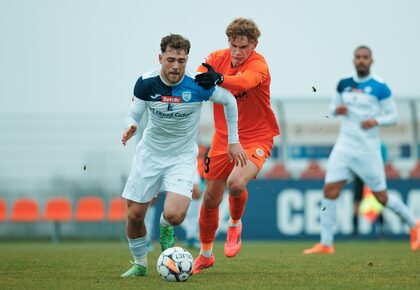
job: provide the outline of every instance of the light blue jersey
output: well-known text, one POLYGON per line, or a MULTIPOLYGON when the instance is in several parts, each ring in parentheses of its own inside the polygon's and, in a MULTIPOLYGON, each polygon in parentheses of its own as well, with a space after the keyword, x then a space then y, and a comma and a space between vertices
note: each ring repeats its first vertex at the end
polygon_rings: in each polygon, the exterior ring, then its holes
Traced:
POLYGON ((237 131, 237 111, 236 102, 233 96, 226 90, 220 87, 213 87, 208 90, 204 89, 195 83, 194 78, 197 72, 187 70, 183 78, 179 83, 172 85, 165 83, 160 74, 161 69, 159 68, 140 76, 135 86, 133 101, 130 107, 129 115, 126 121, 126 127, 132 124, 137 126, 145 110, 148 109, 148 122, 138 146, 143 146, 150 151, 163 155, 177 155, 187 153, 196 155, 198 151, 197 146, 195 141, 198 129, 202 105, 202 102, 209 100, 224 105, 229 131, 229 143, 239 143, 239 139, 237 131))
POLYGON ((339 137, 334 147, 341 150, 347 150, 361 152, 370 152, 380 150, 380 145, 379 126, 393 125, 397 122, 398 116, 395 103, 392 97, 391 92, 387 85, 377 77, 371 76, 361 79, 356 77, 344 78, 338 83, 337 90, 337 94, 333 99, 330 108, 331 112, 335 113, 335 108, 339 105, 343 104, 347 106, 348 112, 346 116, 343 116, 339 137), (369 129, 362 128, 361 123, 369 119, 376 119, 379 125, 369 129))

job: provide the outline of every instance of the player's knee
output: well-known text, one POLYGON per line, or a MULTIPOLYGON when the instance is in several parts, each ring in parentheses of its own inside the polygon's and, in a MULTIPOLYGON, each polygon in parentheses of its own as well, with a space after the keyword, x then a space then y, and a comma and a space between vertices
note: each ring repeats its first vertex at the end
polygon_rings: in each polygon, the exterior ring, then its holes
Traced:
POLYGON ((373 192, 373 193, 376 198, 381 204, 385 206, 387 203, 388 197, 386 192, 382 191, 383 192, 373 192))
POLYGON ((209 194, 206 193, 203 200, 204 204, 206 208, 215 208, 219 206, 222 200, 223 196, 224 195, 220 196, 220 197, 209 194))
POLYGON ((128 210, 127 215, 127 222, 133 224, 137 225, 138 224, 142 222, 143 222, 144 218, 144 214, 141 213, 136 211, 130 210, 128 210))
POLYGON ((165 218, 172 226, 176 226, 182 223, 185 218, 186 214, 186 212, 179 211, 173 210, 169 210, 171 211, 165 211, 165 218))
POLYGON ((245 189, 246 188, 246 184, 241 180, 229 180, 228 182, 228 186, 229 194, 233 195, 234 196, 240 196, 245 189))

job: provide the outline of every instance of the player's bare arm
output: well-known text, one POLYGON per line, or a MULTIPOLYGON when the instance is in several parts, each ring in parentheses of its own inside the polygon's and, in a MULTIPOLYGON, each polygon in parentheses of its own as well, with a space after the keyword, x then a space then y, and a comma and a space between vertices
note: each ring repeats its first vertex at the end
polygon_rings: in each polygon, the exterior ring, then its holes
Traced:
POLYGON ((126 145, 127 141, 135 135, 140 122, 144 112, 146 108, 146 103, 136 97, 133 97, 129 109, 125 122, 125 129, 123 133, 121 141, 124 146, 126 145))
POLYGON ((378 123, 376 119, 370 119, 363 121, 361 124, 362 128, 367 129, 373 128, 374 127, 378 125, 378 123))
POLYGON ((338 115, 347 115, 348 109, 346 105, 342 104, 337 106, 336 105, 335 113, 338 115))
POLYGON ((137 130, 137 126, 135 125, 130 125, 124 132, 122 136, 122 144, 125 146, 128 140, 133 136, 134 136, 137 130))

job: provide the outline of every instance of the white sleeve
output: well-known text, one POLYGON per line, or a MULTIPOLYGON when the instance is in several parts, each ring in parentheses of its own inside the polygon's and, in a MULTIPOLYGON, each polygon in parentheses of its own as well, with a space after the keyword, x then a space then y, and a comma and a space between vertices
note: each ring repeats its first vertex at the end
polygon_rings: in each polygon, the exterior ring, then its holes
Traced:
POLYGON ((336 116, 336 107, 339 105, 344 103, 342 98, 341 94, 337 92, 335 96, 332 99, 329 106, 329 113, 334 116, 336 116))
POLYGON ((394 100, 390 97, 380 101, 380 105, 382 109, 383 114, 375 118, 378 123, 378 125, 383 126, 387 126, 394 125, 397 123, 398 119, 398 112, 394 100))
POLYGON ((213 94, 209 100, 215 103, 224 105, 224 111, 227 124, 228 132, 228 144, 235 144, 239 143, 238 128, 238 112, 236 100, 232 94, 229 91, 217 85, 213 94))
POLYGON ((125 127, 126 129, 132 125, 135 125, 138 129, 142 117, 145 111, 146 107, 146 102, 136 97, 133 97, 133 100, 130 105, 128 113, 125 119, 125 127))

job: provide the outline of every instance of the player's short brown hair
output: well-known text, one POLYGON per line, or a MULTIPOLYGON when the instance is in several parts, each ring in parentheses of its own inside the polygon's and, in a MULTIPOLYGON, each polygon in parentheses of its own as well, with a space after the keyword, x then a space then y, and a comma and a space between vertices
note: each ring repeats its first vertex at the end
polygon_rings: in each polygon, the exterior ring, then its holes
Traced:
POLYGON ((253 42, 257 41, 261 34, 260 31, 254 21, 250 19, 242 18, 236 18, 229 24, 226 30, 226 34, 229 40, 233 40, 240 36, 245 36, 247 37, 249 41, 253 42))
POLYGON ((171 48, 177 50, 184 50, 188 55, 190 50, 191 45, 188 39, 180 35, 176 34, 170 34, 162 38, 160 46, 162 51, 160 52, 165 53, 168 48, 171 48))

